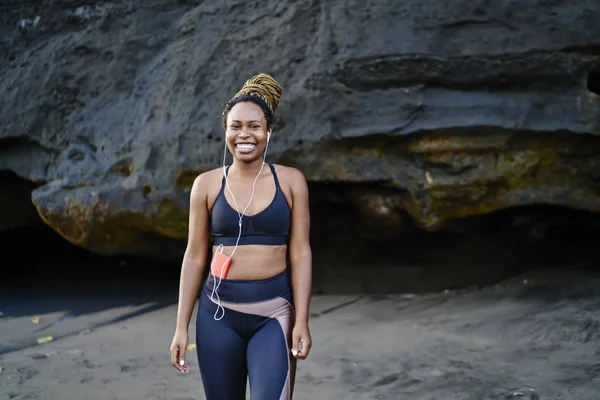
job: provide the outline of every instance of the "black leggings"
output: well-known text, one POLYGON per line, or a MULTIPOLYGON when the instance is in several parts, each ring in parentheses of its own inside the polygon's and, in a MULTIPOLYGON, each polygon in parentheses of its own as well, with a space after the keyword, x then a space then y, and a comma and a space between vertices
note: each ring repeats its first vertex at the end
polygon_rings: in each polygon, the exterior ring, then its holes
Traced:
POLYGON ((284 272, 274 277, 263 280, 222 280, 217 291, 219 299, 215 295, 211 296, 216 279, 210 274, 201 292, 196 325, 198 363, 207 400, 244 400, 246 393, 246 381, 249 377, 251 399, 260 400, 290 400, 295 369, 295 360, 291 355, 291 334, 293 323, 293 300, 287 274, 284 272), (223 307, 218 309, 216 301, 223 307))

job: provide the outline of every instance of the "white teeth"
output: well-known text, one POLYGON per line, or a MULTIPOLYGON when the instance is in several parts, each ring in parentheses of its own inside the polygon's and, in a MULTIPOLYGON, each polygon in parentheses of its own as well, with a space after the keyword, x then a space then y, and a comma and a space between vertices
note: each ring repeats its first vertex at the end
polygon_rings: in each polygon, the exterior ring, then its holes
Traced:
POLYGON ((255 145, 253 144, 237 144, 236 147, 241 150, 251 150, 255 148, 255 145))

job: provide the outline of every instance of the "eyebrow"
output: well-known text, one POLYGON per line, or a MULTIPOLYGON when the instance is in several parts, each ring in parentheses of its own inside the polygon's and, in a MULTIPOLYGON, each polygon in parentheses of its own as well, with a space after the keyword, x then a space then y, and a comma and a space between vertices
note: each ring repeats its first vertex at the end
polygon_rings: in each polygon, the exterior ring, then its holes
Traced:
MULTIPOLYGON (((261 122, 257 120, 251 120, 247 122, 254 123, 258 123, 260 124, 261 122)), ((230 121, 230 123, 240 123, 243 121, 237 120, 234 120, 230 121)))

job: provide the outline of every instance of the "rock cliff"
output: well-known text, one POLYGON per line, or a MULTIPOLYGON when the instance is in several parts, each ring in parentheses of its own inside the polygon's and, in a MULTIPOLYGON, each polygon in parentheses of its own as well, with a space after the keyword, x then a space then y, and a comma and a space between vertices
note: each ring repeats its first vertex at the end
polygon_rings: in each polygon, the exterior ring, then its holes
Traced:
POLYGON ((186 237, 189 186, 199 172, 219 166, 223 149, 220 115, 223 105, 248 77, 259 72, 271 73, 284 87, 268 161, 300 167, 311 184, 314 238, 325 247, 326 233, 355 227, 360 236, 392 241, 408 232, 435 232, 463 219, 518 206, 541 204, 600 212, 600 4, 595 0, 544 0, 492 2, 483 0, 376 2, 201 0, 59 1, 5 1, 0 7, 0 151, 0 166, 7 185, 19 191, 10 207, 3 208, 0 230, 32 224, 30 204, 22 199, 25 192, 43 221, 74 244, 102 254, 179 254, 186 237))

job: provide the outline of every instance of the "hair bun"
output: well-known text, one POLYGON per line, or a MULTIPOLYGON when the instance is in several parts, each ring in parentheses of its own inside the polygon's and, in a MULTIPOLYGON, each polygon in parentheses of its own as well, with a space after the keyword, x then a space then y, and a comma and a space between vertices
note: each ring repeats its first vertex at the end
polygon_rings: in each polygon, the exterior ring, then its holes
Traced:
POLYGON ((282 93, 282 89, 278 82, 271 76, 265 73, 261 73, 247 80, 242 88, 234 97, 235 98, 246 94, 255 95, 263 99, 267 104, 271 112, 274 113, 278 106, 282 93))

